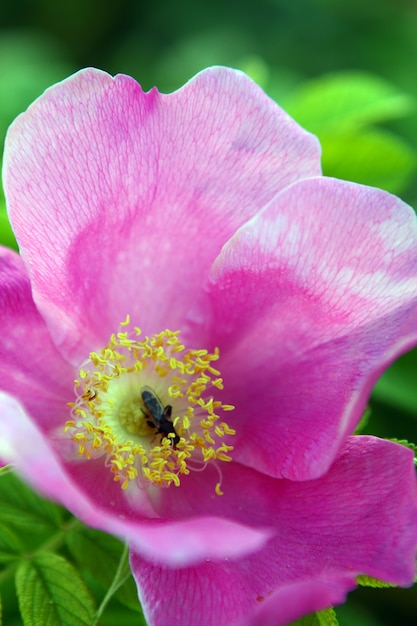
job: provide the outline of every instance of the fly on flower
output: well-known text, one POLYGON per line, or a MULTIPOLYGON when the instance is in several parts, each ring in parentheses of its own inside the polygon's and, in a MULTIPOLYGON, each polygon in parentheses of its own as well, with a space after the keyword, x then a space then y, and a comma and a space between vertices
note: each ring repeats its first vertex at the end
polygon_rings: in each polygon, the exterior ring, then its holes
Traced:
POLYGON ((179 443, 180 439, 171 420, 172 410, 172 406, 168 405, 164 406, 157 394, 148 386, 144 386, 141 391, 141 398, 146 408, 149 413, 147 423, 151 427, 157 429, 157 433, 170 440, 174 448, 179 443))
POLYGON ((50 89, 13 123, 6 138, 3 177, 8 212, 22 255, 0 248, 0 456, 45 495, 62 503, 87 524, 124 538, 132 549, 130 562, 148 623, 153 626, 287 624, 307 613, 342 602, 361 574, 404 587, 414 581, 417 538, 417 487, 412 451, 395 443, 364 435, 352 437, 377 377, 397 355, 417 344, 417 222, 414 210, 384 191, 321 176, 320 146, 246 76, 227 67, 204 70, 175 93, 144 92, 133 78, 86 69, 50 89))

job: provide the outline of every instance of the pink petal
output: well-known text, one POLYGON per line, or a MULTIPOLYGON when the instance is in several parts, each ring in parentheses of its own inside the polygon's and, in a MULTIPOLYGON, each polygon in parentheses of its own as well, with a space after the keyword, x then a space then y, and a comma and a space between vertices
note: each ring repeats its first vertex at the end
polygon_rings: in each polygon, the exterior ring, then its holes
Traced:
POLYGON ((73 383, 75 375, 73 367, 64 361, 52 342, 44 321, 33 303, 30 284, 24 265, 18 254, 0 246, 0 322, 2 337, 0 344, 0 388, 18 397, 29 412, 37 421, 40 428, 46 431, 65 421, 68 410, 67 402, 73 399, 73 383))
MULTIPOLYGON (((317 579, 303 580, 286 584, 273 591, 269 591, 267 596, 257 595, 256 588, 260 586, 256 571, 250 572, 251 564, 246 562, 246 575, 242 584, 241 571, 245 568, 243 564, 213 562, 193 569, 160 569, 148 564, 132 552, 131 557, 131 568, 139 586, 139 598, 143 608, 148 626, 193 626, 200 624, 207 626, 284 626, 301 617, 318 610, 343 603, 347 594, 355 585, 352 575, 337 576, 327 579, 317 579)), ((268 579, 268 570, 262 573, 262 579, 268 579)))
POLYGON ((267 599, 259 598, 259 606, 249 615, 240 620, 235 626, 283 626, 306 615, 343 603, 346 598, 346 594, 353 586, 351 576, 347 576, 328 579, 302 581, 286 585, 274 592, 267 599))
POLYGON ((260 214, 241 228, 224 247, 213 269, 207 308, 211 307, 212 323, 206 330, 207 341, 220 346, 220 368, 225 381, 225 399, 237 407, 228 420, 237 430, 234 459, 276 476, 302 480, 317 477, 327 470, 347 436, 354 430, 364 410, 372 387, 380 373, 394 358, 417 342, 417 222, 413 210, 393 196, 378 190, 336 180, 318 178, 300 182, 286 189, 260 214))
POLYGON ((0 457, 4 462, 15 464, 18 471, 29 484, 45 496, 59 502, 87 524, 126 539, 133 547, 147 558, 170 565, 188 564, 208 558, 217 558, 224 556, 235 557, 260 548, 271 535, 268 529, 256 528, 210 514, 193 519, 184 517, 178 520, 162 519, 155 511, 146 490, 136 491, 132 500, 126 497, 119 485, 112 480, 109 470, 100 462, 63 463, 57 454, 60 442, 45 438, 26 414, 22 406, 13 397, 0 392, 0 457))
POLYGON ((87 69, 50 89, 13 123, 7 138, 4 165, 4 181, 11 221, 32 279, 35 300, 53 333, 55 342, 76 361, 84 358, 91 348, 102 345, 127 314, 148 333, 181 326, 214 258, 235 229, 253 215, 281 189, 292 181, 320 173, 318 142, 296 124, 252 82, 242 74, 222 67, 204 71, 178 91, 164 96, 155 89, 145 94, 131 77, 119 75, 114 78, 97 70, 87 69))
MULTIPOLYGON (((411 585, 415 574, 415 554, 417 542, 417 486, 411 451, 399 445, 369 437, 355 437, 349 439, 341 455, 325 476, 314 481, 298 482, 274 479, 231 463, 225 474, 223 488, 225 494, 218 505, 235 509, 235 517, 245 519, 248 524, 268 523, 275 526, 276 534, 263 548, 242 558, 207 561, 195 566, 176 569, 157 566, 142 559, 134 552, 131 556, 131 565, 150 626, 192 626, 199 623, 210 626, 286 624, 302 615, 343 601, 347 592, 354 587, 357 575, 364 574, 399 585, 411 585)), ((207 504, 207 493, 201 491, 199 501, 207 504)))

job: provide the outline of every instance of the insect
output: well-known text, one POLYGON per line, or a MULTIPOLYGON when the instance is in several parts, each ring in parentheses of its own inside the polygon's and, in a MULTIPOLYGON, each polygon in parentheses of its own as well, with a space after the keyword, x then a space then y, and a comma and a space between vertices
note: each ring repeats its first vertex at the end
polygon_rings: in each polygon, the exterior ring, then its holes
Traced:
POLYGON ((164 407, 161 401, 154 391, 149 386, 144 386, 141 391, 141 397, 148 413, 147 418, 147 424, 151 427, 157 429, 157 433, 170 440, 174 448, 179 443, 180 439, 171 420, 172 410, 172 405, 167 405, 164 407), (174 435, 173 437, 169 437, 170 433, 174 435))

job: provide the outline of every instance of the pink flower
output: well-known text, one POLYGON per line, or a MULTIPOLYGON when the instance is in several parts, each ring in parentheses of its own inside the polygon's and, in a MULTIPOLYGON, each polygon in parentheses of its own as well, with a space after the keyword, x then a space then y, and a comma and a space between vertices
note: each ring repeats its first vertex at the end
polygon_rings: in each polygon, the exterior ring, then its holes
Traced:
POLYGON ((279 625, 343 600, 360 573, 400 585, 412 584, 417 536, 417 495, 411 450, 368 436, 352 437, 378 375, 397 355, 417 343, 417 225, 413 210, 383 191, 321 177, 319 145, 243 74, 218 67, 203 72, 174 94, 144 93, 134 79, 86 69, 49 90, 15 121, 8 134, 4 163, 4 181, 10 217, 22 255, 1 249, 1 380, 0 457, 13 463, 34 488, 65 505, 86 523, 127 539, 131 546, 131 564, 149 625, 279 625))

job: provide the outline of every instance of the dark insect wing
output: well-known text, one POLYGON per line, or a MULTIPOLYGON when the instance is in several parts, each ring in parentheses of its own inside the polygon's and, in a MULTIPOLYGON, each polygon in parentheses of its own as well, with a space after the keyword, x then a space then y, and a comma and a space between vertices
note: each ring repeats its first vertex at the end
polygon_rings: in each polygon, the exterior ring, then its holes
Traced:
POLYGON ((155 393, 150 387, 143 387, 141 391, 142 400, 146 408, 149 413, 149 417, 154 421, 147 419, 147 423, 151 428, 156 428, 158 433, 164 437, 170 439, 174 449, 179 442, 180 439, 171 420, 172 412, 172 405, 167 405, 164 407, 161 401, 155 393), (173 435, 173 437, 169 437, 169 435, 173 435))
POLYGON ((160 423, 164 416, 164 408, 161 402, 154 392, 150 388, 144 387, 141 392, 141 396, 144 403, 152 418, 158 423, 160 423))

